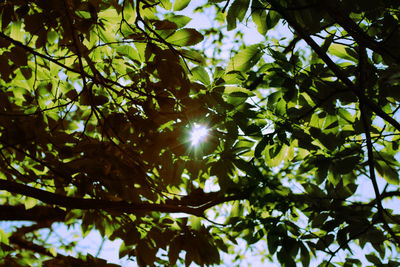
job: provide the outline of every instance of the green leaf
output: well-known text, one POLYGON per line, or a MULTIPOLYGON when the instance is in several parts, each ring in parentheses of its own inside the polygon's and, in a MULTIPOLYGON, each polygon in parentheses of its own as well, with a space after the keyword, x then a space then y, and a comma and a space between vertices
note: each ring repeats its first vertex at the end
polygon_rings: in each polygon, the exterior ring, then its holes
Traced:
POLYGON ((286 156, 287 152, 289 148, 287 145, 283 144, 275 144, 271 146, 266 146, 266 147, 264 151, 265 161, 268 167, 275 167, 277 166, 283 161, 286 156))
POLYGON ((278 247, 279 243, 279 237, 276 233, 271 231, 271 232, 268 233, 267 240, 268 250, 271 255, 275 254, 276 251, 278 247))
POLYGON ((345 174, 351 172, 353 172, 358 164, 359 164, 360 159, 358 155, 356 156, 352 156, 343 158, 336 161, 334 161, 333 169, 336 173, 345 174))
POLYGON ((201 218, 196 216, 191 216, 190 218, 190 222, 191 228, 195 230, 199 230, 201 227, 201 218))
MULTIPOLYGON (((247 250, 254 241, 269 251, 265 258, 279 261, 282 266, 317 266, 325 260, 323 266, 362 266, 362 262, 344 255, 363 248, 370 265, 400 265, 393 261, 397 255, 389 251, 396 246, 372 205, 358 205, 355 200, 373 201, 367 192, 358 191, 358 182, 369 169, 365 136, 358 96, 344 85, 343 78, 325 64, 321 56, 304 46, 304 36, 319 36, 317 42, 354 84, 359 85, 360 71, 365 77, 363 86, 372 106, 366 112, 374 144, 373 164, 381 183, 390 184, 382 197, 394 198, 399 189, 400 136, 395 122, 385 119, 386 114, 398 119, 396 113, 400 98, 399 44, 400 34, 397 1, 330 0, 319 6, 313 1, 224 0, 192 1, 187 0, 105 1, 89 0, 39 1, 7 0, 0 3, 0 137, 2 162, 0 169, 1 192, 0 217, 17 222, 5 232, 0 230, 0 266, 114 266, 87 254, 76 243, 93 231, 121 244, 120 256, 141 266, 175 266, 187 264, 208 266, 220 264, 219 251, 230 253, 239 249, 247 250), (66 227, 73 234, 73 225, 79 225, 83 231, 74 242, 62 242, 60 249, 69 255, 46 261, 46 256, 24 250, 16 241, 42 246, 55 255, 56 240, 42 235, 66 227), (190 144, 190 124, 205 124, 211 129, 203 143, 196 147, 190 144), (20 219, 55 222, 41 224, 44 229, 23 235, 33 227, 17 227, 20 219), (55 206, 36 199, 42 194, 68 197, 55 206), (194 210, 210 209, 213 221, 227 221, 226 226, 210 224, 194 210), (340 247, 345 251, 329 263, 329 249, 340 247), (279 34, 280 27, 294 29, 297 34, 279 34), (357 62, 364 46, 366 59, 364 65, 357 62), (81 201, 84 210, 68 208, 81 201), (248 36, 256 29, 265 36, 248 36), (247 245, 237 244, 236 239, 246 239, 247 245), (369 37, 349 39, 355 33, 369 37), (264 39, 261 43, 252 45, 258 38, 264 39), (341 14, 350 24, 342 23, 341 14), (335 16, 328 14, 333 7, 335 16)), ((388 205, 384 215, 395 233, 400 232, 397 211, 388 205)), ((241 264, 243 254, 237 252, 237 262, 223 261, 223 265, 241 264)), ((96 241, 87 249, 99 249, 96 241)))
POLYGON ((178 28, 181 28, 187 25, 192 19, 189 17, 183 15, 179 15, 173 14, 166 17, 167 20, 172 22, 176 24, 178 28))
POLYGON ((226 86, 224 90, 224 93, 228 95, 230 95, 234 97, 236 96, 239 97, 245 97, 254 96, 254 92, 251 91, 247 89, 241 87, 231 86, 226 86))
POLYGON ((351 48, 341 44, 336 44, 334 43, 329 46, 328 52, 333 55, 334 55, 342 59, 344 59, 357 63, 358 61, 358 60, 354 55, 355 52, 351 50, 351 48))
POLYGON ((325 40, 321 47, 324 52, 326 52, 331 45, 334 39, 335 35, 336 34, 330 34, 325 40))
POLYGON ((376 64, 380 64, 382 61, 382 56, 379 54, 375 52, 373 52, 372 57, 373 62, 376 64))
POLYGON ((271 134, 268 134, 264 135, 260 142, 259 142, 255 148, 255 152, 254 156, 257 158, 259 158, 261 156, 262 150, 263 152, 266 146, 266 145, 270 143, 273 136, 271 134))
POLYGON ((244 18, 246 14, 249 7, 250 0, 235 0, 230 7, 227 14, 227 22, 228 26, 227 27, 228 31, 229 31, 236 28, 236 20, 238 20, 241 22, 244 18))
POLYGON ((376 265, 377 266, 383 265, 382 264, 382 263, 380 259, 373 253, 372 253, 365 255, 365 256, 369 262, 370 262, 376 265))
POLYGON ((124 242, 123 241, 119 248, 119 258, 123 258, 124 257, 130 253, 132 249, 131 248, 126 246, 124 242))
POLYGON ((174 45, 181 46, 189 46, 194 45, 202 41, 204 37, 201 33, 199 33, 196 29, 187 28, 179 30, 167 38, 166 41, 174 45))
POLYGON ((157 30, 176 30, 178 28, 176 24, 175 23, 168 20, 161 20, 163 21, 158 21, 154 23, 154 28, 157 30))
POLYGON ((230 217, 237 217, 242 215, 243 211, 243 205, 241 205, 240 201, 234 201, 233 206, 232 204, 231 210, 230 217))
POLYGON ((267 23, 267 13, 262 3, 261 4, 259 0, 254 0, 252 1, 251 10, 252 8, 251 14, 253 22, 256 24, 258 32, 263 35, 265 35, 266 34, 268 30, 267 23))
POLYGON ((198 65, 205 66, 206 64, 206 59, 199 53, 195 51, 191 50, 179 50, 179 51, 185 59, 186 59, 198 65))
POLYGON ((314 228, 322 226, 326 221, 329 215, 328 213, 320 213, 318 214, 313 218, 312 223, 312 227, 314 227, 314 228))
POLYGON ((268 30, 274 28, 278 23, 281 18, 280 14, 279 13, 274 11, 275 10, 270 10, 267 15, 266 18, 266 27, 268 30))
POLYGON ((37 200, 37 199, 29 197, 26 197, 24 201, 24 205, 26 210, 30 209, 36 206, 38 201, 37 200))
POLYGON ((170 0, 160 0, 160 6, 167 10, 170 10, 172 6, 172 2, 171 4, 170 0))
POLYGON ((180 11, 184 9, 189 5, 190 1, 191 0, 175 0, 175 2, 173 8, 174 11, 180 11))
POLYGON ((116 48, 116 52, 123 56, 125 56, 129 59, 139 61, 140 63, 140 58, 138 53, 136 49, 131 46, 125 45, 124 46, 120 46, 116 48))
POLYGON ((12 61, 16 64, 20 66, 23 66, 27 64, 27 56, 26 52, 23 48, 19 47, 14 47, 12 48, 11 49, 11 55, 10 57, 12 61))
POLYGON ((3 10, 1 18, 2 22, 1 24, 2 28, 3 32, 4 31, 12 20, 12 16, 14 15, 14 10, 13 5, 9 4, 10 5, 3 5, 5 6, 3 10))
POLYGON ((49 253, 54 257, 58 256, 57 255, 57 252, 55 248, 56 247, 52 247, 50 248, 49 249, 49 253))
POLYGON ((71 100, 76 100, 76 99, 78 96, 78 94, 76 90, 74 89, 71 90, 66 93, 66 97, 70 99, 71 100))
POLYGON ((210 85, 210 78, 207 72, 204 67, 197 66, 191 70, 193 77, 196 81, 199 81, 205 85, 208 86, 210 85))
POLYGON ((303 267, 308 267, 310 263, 310 253, 306 247, 302 242, 300 248, 300 253, 301 257, 300 257, 303 267))
POLYGON ((376 160, 375 162, 375 166, 377 171, 380 176, 384 178, 387 182, 394 185, 398 185, 399 183, 399 175, 394 166, 392 165, 388 165, 387 162, 379 160, 376 160))
POLYGON ((226 72, 227 73, 233 71, 237 71, 246 72, 250 70, 260 59, 263 53, 262 48, 263 50, 263 45, 259 44, 254 44, 240 51, 231 59, 227 67, 226 72))
MULTIPOLYGON (((9 245, 9 241, 8 234, 7 235, 1 227, 0 230, 0 243, 2 243, 8 245, 9 245)), ((0 247, 0 251, 1 253, 1 249, 0 247)))

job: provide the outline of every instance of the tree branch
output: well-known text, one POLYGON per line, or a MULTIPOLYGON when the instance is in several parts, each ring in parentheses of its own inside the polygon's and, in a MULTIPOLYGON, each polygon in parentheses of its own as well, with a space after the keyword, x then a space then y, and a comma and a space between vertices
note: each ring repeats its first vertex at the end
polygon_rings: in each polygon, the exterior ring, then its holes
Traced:
MULTIPOLYGON (((10 237, 10 242, 14 244, 23 249, 29 250, 46 256, 51 257, 53 258, 54 256, 48 249, 42 246, 35 244, 32 242, 30 242, 18 236, 14 236, 10 237)), ((64 256, 59 255, 62 257, 64 256)))
POLYGON ((380 117, 384 120, 389 123, 399 131, 400 131, 400 123, 384 111, 377 105, 367 97, 363 94, 360 93, 353 83, 347 76, 332 60, 325 52, 311 37, 302 27, 302 26, 293 19, 288 13, 277 1, 273 0, 267 0, 271 5, 288 23, 297 33, 317 54, 333 72, 351 91, 373 111, 380 117))
POLYGON ((171 213, 185 213, 203 217, 203 211, 211 207, 210 205, 197 207, 191 207, 177 204, 175 205, 167 204, 145 203, 130 203, 123 201, 112 201, 96 199, 86 199, 64 196, 38 189, 15 182, 4 180, 0 180, 0 190, 5 190, 12 193, 15 193, 34 198, 51 205, 56 205, 71 209, 76 209, 87 210, 92 209, 114 211, 133 214, 139 211, 151 212, 153 211, 171 213))
POLYGON ((32 48, 24 44, 23 43, 13 39, 2 32, 0 32, 0 37, 8 41, 18 47, 20 47, 34 55, 39 56, 39 57, 47 60, 54 63, 59 66, 71 72, 81 74, 80 71, 76 70, 61 63, 57 60, 49 56, 42 54, 38 52, 32 48))
MULTIPOLYGON (((320 1, 320 3, 331 17, 349 34, 361 45, 366 47, 379 54, 388 56, 398 62, 400 61, 400 58, 392 53, 391 51, 387 49, 378 42, 364 32, 349 16, 347 11, 342 7, 338 4, 334 4, 333 1, 320 1)), ((337 0, 335 3, 339 3, 337 0)))
MULTIPOLYGON (((32 54, 39 57, 51 62, 52 62, 66 70, 75 73, 79 74, 85 77, 89 78, 93 81, 98 84, 100 84, 116 93, 120 93, 113 88, 109 85, 105 83, 108 83, 117 86, 124 89, 132 89, 131 86, 125 86, 113 80, 105 78, 106 77, 101 76, 101 81, 95 76, 99 74, 97 71, 92 75, 91 75, 86 72, 81 73, 81 70, 77 70, 73 68, 67 66, 58 61, 58 60, 46 55, 40 53, 31 47, 28 46, 19 41, 15 40, 1 32, 0 33, 0 37, 8 41, 16 46, 20 47, 32 54)), ((143 104, 135 100, 135 104, 141 105, 143 104)), ((136 90, 135 92, 139 94, 141 93, 140 91, 136 90)))
POLYGON ((23 205, 18 205, 14 206, 10 205, 0 205, 0 221, 34 221, 38 222, 45 221, 64 221, 67 212, 57 208, 48 207, 44 206, 36 206, 32 208, 27 210, 23 205))
POLYGON ((356 234, 350 235, 348 239, 342 244, 334 251, 333 252, 328 260, 325 265, 325 267, 329 267, 332 260, 337 254, 340 250, 344 249, 347 245, 348 248, 348 245, 351 241, 364 234, 375 224, 371 223, 364 229, 356 234))
POLYGON ((88 261, 70 256, 66 256, 62 254, 58 253, 54 256, 47 248, 26 240, 20 237, 11 237, 10 242, 22 249, 28 250, 48 257, 52 259, 45 261, 44 264, 46 266, 63 266, 61 265, 68 266, 92 266, 96 262, 101 261, 101 266, 111 266, 115 267, 121 265, 113 264, 107 264, 105 260, 96 258, 92 261, 88 261))
MULTIPOLYGON (((382 201, 384 199, 387 198, 400 197, 400 191, 390 191, 388 192, 384 192, 380 194, 381 198, 382 201)), ((377 200, 375 199, 372 200, 372 201, 368 203, 368 205, 373 206, 376 204, 377 200)))
POLYGON ((230 0, 227 0, 225 4, 222 9, 222 13, 225 13, 228 6, 229 6, 230 0))
MULTIPOLYGON (((361 119, 363 124, 366 137, 367 149, 369 171, 370 177, 373 187, 376 198, 376 202, 378 209, 378 214, 382 220, 383 225, 385 229, 391 236, 400 247, 400 240, 388 224, 384 216, 385 210, 382 205, 382 199, 377 182, 375 171, 374 162, 373 147, 368 119, 366 115, 367 112, 362 99, 360 99, 360 105, 361 119)), ((367 56, 366 51, 364 47, 359 47, 359 64, 358 68, 359 70, 358 85, 360 94, 364 94, 366 87, 365 82, 366 76, 365 67, 366 69, 367 59, 366 61, 367 56)))
MULTIPOLYGON (((372 182, 374 191, 376 198, 379 212, 383 209, 381 202, 381 198, 375 174, 374 160, 373 151, 372 138, 371 140, 370 129, 368 119, 366 115, 367 111, 365 108, 364 102, 360 99, 360 104, 361 120, 363 124, 366 137, 368 158, 367 160, 369 168, 370 178, 372 182)), ((366 62, 365 57, 365 52, 366 54, 365 48, 361 47, 359 49, 359 59, 358 70, 359 74, 358 81, 358 89, 360 92, 360 94, 364 94, 365 89, 365 79, 366 79, 364 70, 366 62)))

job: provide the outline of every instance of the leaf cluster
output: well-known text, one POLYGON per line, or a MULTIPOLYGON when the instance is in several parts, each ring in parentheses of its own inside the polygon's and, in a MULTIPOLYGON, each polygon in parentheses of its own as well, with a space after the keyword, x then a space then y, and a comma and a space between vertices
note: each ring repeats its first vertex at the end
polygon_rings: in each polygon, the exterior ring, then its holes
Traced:
POLYGON ((82 237, 96 230, 104 240, 123 240, 118 255, 137 262, 139 266, 214 265, 223 262, 223 253, 234 253, 241 238, 250 246, 265 244, 265 258, 286 266, 309 265, 315 258, 323 266, 362 266, 367 261, 376 266, 397 266, 400 243, 399 210, 388 205, 399 198, 399 72, 400 54, 399 7, 397 1, 296 1, 262 0, 209 1, 197 10, 214 7, 216 21, 224 23, 203 31, 188 27, 191 17, 183 14, 191 0, 138 0, 110 1, 92 0, 16 1, 1 2, 0 61, 0 221, 31 221, 32 225, 18 227, 6 232, 0 229, 0 264, 13 266, 112 265, 96 256, 78 254, 80 248, 73 242, 57 247, 42 235, 47 231, 52 236, 57 236, 56 222, 71 228, 80 228, 82 237), (207 53, 221 50, 226 30, 237 33, 243 23, 250 21, 266 41, 248 46, 238 33, 240 48, 229 60, 207 53), (206 142, 196 147, 190 145, 190 131, 193 124, 204 124, 210 129, 206 142), (285 38, 277 39, 268 34, 275 30, 288 32, 285 38), (365 255, 356 259, 351 255, 356 248, 364 249, 365 255), (210 36, 212 47, 208 52, 200 48, 210 36), (76 256, 66 256, 72 250, 76 256))

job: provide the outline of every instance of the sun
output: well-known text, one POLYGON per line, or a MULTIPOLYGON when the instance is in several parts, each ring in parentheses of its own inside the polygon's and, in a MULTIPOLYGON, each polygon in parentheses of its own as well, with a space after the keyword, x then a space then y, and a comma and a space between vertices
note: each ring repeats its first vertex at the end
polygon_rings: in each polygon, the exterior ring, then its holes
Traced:
POLYGON ((208 135, 208 133, 209 129, 206 127, 202 125, 195 123, 192 128, 190 133, 190 137, 191 143, 193 146, 197 146, 197 145, 205 140, 208 135))

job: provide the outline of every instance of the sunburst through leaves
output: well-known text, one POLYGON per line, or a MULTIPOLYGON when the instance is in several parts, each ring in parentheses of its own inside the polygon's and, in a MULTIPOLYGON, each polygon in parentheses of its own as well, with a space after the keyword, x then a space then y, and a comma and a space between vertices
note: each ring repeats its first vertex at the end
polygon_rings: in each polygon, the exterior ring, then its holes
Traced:
POLYGON ((192 128, 190 134, 191 145, 196 146, 202 142, 207 138, 209 129, 206 126, 198 124, 195 123, 192 128))

